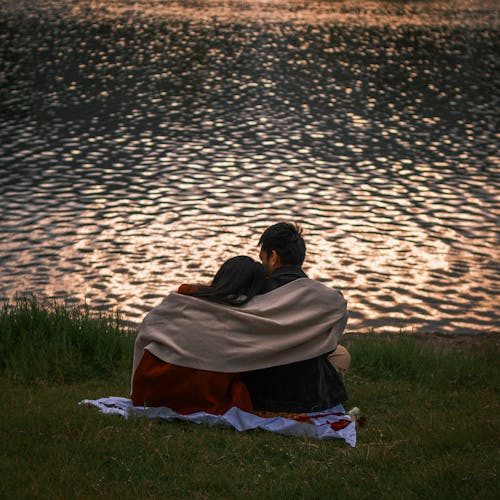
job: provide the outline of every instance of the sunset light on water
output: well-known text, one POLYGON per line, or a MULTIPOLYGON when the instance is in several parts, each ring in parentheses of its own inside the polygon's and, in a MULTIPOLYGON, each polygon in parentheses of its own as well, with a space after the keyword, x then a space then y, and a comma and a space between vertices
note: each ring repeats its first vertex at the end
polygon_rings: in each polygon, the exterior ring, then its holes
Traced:
POLYGON ((5 299, 20 291, 87 301, 91 307, 121 310, 125 319, 136 322, 180 283, 207 281, 225 259, 241 253, 258 259, 258 237, 268 225, 282 219, 301 223, 308 248, 304 269, 310 277, 343 290, 351 313, 348 330, 418 330, 456 333, 498 330, 498 195, 500 159, 498 153, 498 9, 493 2, 455 2, 452 18, 448 2, 173 2, 100 1, 2 3, 2 125, 0 135, 0 292, 5 299))

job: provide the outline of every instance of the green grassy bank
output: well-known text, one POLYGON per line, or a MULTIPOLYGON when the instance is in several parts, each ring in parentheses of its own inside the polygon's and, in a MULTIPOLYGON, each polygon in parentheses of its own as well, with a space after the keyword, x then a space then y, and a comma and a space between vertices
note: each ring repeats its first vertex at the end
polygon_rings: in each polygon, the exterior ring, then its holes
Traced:
POLYGON ((351 397, 347 407, 360 406, 369 424, 358 430, 358 445, 354 449, 339 441, 316 442, 308 439, 284 437, 259 431, 240 433, 227 429, 100 415, 95 409, 77 406, 80 399, 128 394, 133 334, 120 326, 118 317, 92 314, 85 306, 74 309, 55 304, 46 306, 33 299, 22 299, 0 313, 0 389, 3 399, 0 420, 0 498, 92 498, 96 497, 157 498, 496 498, 499 488, 498 471, 499 405, 498 351, 495 341, 467 348, 433 349, 412 336, 384 337, 369 335, 348 339, 354 365, 346 383, 351 397))

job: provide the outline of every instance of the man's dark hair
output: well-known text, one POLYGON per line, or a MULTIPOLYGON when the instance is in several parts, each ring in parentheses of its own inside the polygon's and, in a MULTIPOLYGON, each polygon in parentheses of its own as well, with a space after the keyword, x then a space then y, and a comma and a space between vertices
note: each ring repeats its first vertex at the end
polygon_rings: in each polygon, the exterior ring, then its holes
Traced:
POLYGON ((267 228, 261 236, 259 240, 259 244, 268 256, 275 250, 279 257, 282 265, 288 265, 301 266, 305 258, 306 246, 302 234, 302 230, 299 225, 285 222, 280 222, 267 228))

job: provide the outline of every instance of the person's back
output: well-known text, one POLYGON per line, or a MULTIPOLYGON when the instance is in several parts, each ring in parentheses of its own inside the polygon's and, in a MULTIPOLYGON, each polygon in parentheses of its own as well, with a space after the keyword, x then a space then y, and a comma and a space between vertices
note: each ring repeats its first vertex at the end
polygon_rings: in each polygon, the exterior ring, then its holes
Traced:
MULTIPOLYGON (((254 410, 285 412, 304 412, 319 411, 330 408, 347 400, 347 395, 342 378, 328 360, 328 352, 317 357, 293 363, 248 372, 243 375, 243 380, 249 390, 254 410)), ((263 234, 259 242, 261 249, 260 253, 261 259, 269 274, 265 287, 265 292, 269 292, 298 279, 308 279, 301 266, 305 257, 305 243, 298 227, 285 223, 278 223, 267 229, 263 234)))
MULTIPOLYGON (((250 412, 253 407, 248 391, 238 373, 225 373, 201 369, 197 369, 170 363, 144 348, 138 350, 134 360, 136 367, 133 372, 131 394, 134 405, 156 407, 166 406, 175 411, 182 414, 204 411, 213 414, 223 414, 234 406, 250 412)), ((210 285, 181 285, 178 290, 179 294, 188 295, 209 301, 232 306, 241 306, 262 292, 265 278, 265 272, 261 264, 246 256, 238 256, 230 259, 223 264, 214 277, 210 285)), ((202 331, 204 324, 196 325, 196 330, 202 331)))

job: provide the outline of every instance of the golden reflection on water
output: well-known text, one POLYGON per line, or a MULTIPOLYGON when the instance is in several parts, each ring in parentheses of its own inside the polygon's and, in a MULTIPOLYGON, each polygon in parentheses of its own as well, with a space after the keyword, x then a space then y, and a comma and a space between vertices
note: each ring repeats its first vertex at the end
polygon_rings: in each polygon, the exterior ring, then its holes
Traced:
MULTIPOLYGON (((132 0, 81 0, 72 6, 72 13, 77 16, 87 16, 90 11, 98 12, 101 17, 107 16, 139 15, 149 17, 163 17, 199 21, 216 19, 230 22, 241 21, 301 23, 315 24, 329 22, 370 25, 386 24, 396 26, 401 24, 428 25, 437 24, 458 25, 483 23, 489 25, 498 23, 499 17, 496 0, 456 0, 449 2, 441 0, 393 2, 370 0, 307 1, 300 0, 150 0, 143 2, 132 0)), ((49 0, 49 3, 60 4, 60 0, 49 0)), ((273 87, 273 81, 268 81, 269 87, 273 87)))
MULTIPOLYGON (((483 292, 473 292, 484 280, 484 270, 477 262, 466 266, 464 275, 459 263, 470 261, 470 241, 464 241, 464 253, 453 249, 445 240, 450 237, 458 238, 452 229, 439 232, 440 239, 419 228, 415 222, 406 220, 403 231, 399 233, 394 226, 360 220, 360 212, 341 212, 325 209, 324 202, 316 205, 310 198, 301 209, 280 208, 279 202, 272 202, 267 209, 260 207, 250 210, 247 205, 229 205, 209 214, 210 207, 197 206, 193 215, 186 209, 180 221, 167 221, 168 214, 156 214, 153 221, 145 214, 128 215, 129 205, 108 213, 110 224, 100 228, 95 225, 95 214, 90 210, 84 213, 76 225, 78 233, 71 238, 73 244, 60 248, 58 259, 62 262, 43 284, 46 293, 53 296, 71 290, 94 306, 116 304, 126 318, 136 320, 182 282, 208 282, 224 260, 240 253, 258 259, 257 239, 268 224, 280 219, 299 221, 304 228, 308 251, 304 268, 310 277, 343 290, 353 313, 348 329, 354 330, 367 321, 386 330, 418 328, 431 318, 432 304, 437 298, 441 303, 433 320, 442 322, 454 318, 461 307, 467 306, 468 298, 475 294, 475 313, 494 310, 496 304, 493 297, 483 292), (143 233, 137 225, 143 218, 145 223, 143 233), (447 305, 447 293, 451 296, 447 305)), ((27 290, 33 287, 33 276, 25 277, 19 276, 18 288, 27 290)), ((45 220, 46 227, 58 227, 59 220, 45 220)), ((483 252, 494 252, 493 259, 500 257, 497 250, 484 247, 483 252)), ((366 197, 366 201, 380 203, 380 198, 366 197)), ((471 322, 461 321, 460 326, 470 328, 471 322)), ((50 245, 45 242, 41 244, 50 252, 50 245)), ((61 227, 59 236, 64 237, 65 228, 61 227)), ((217 196, 230 194, 222 189, 217 196)), ((34 234, 41 242, 45 241, 41 235, 34 234)), ((58 238, 58 231, 53 231, 53 237, 58 238)), ((425 222, 432 220, 427 216, 423 216, 425 222)))
POLYGON ((348 329, 441 329, 449 332, 489 330, 497 323, 498 261, 498 158, 493 146, 498 137, 492 130, 491 77, 495 30, 482 32, 476 27, 497 24, 499 9, 488 2, 368 2, 231 1, 183 2, 84 1, 67 3, 50 0, 24 4, 32 17, 32 8, 53 5, 56 13, 67 12, 86 21, 41 25, 40 33, 25 33, 23 24, 10 23, 20 60, 8 91, 18 97, 34 86, 33 101, 41 100, 39 123, 18 121, 37 110, 20 108, 0 135, 7 146, 0 144, 7 166, 0 179, 0 263, 0 289, 5 296, 19 290, 85 299, 94 307, 119 308, 126 319, 135 321, 183 282, 208 282, 223 261, 239 253, 258 258, 257 242, 264 228, 280 219, 302 223, 309 250, 304 268, 310 277, 341 289, 350 303, 351 317, 348 329), (23 60, 26 42, 39 53, 41 82, 31 82, 33 59, 23 60), (66 77, 65 44, 70 45, 82 75, 66 77), (471 59, 470 44, 478 43, 486 55, 479 70, 471 59), (452 23, 472 26, 470 32, 445 28, 452 23), (109 125, 95 125, 105 114, 115 116, 109 125), (400 74, 388 87, 386 78, 388 70, 400 74), (405 25, 441 25, 438 29, 409 28, 405 25), (471 117, 463 118, 463 97, 471 117), (62 42, 55 57, 49 50, 62 42))

